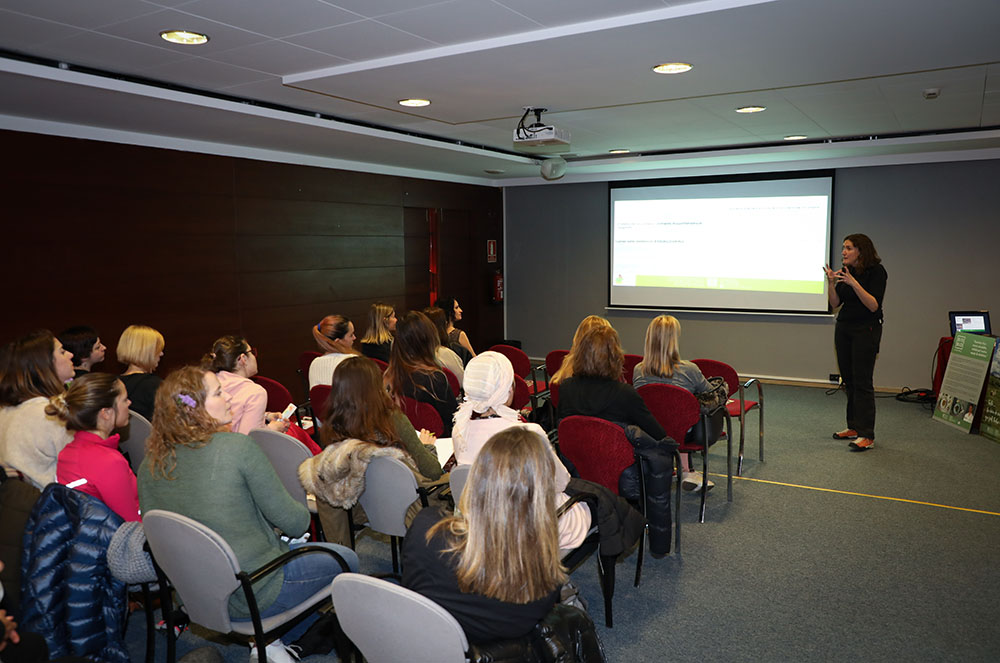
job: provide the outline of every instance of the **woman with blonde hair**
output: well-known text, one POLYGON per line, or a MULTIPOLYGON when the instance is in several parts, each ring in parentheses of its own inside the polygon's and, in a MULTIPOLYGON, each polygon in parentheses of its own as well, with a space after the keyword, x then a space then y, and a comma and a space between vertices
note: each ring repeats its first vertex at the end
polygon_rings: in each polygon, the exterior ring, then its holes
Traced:
POLYGON ((348 318, 342 315, 328 315, 312 328, 312 334, 320 351, 325 353, 310 364, 309 371, 309 388, 319 385, 330 385, 334 371, 339 363, 347 358, 358 354, 353 347, 356 338, 354 325, 348 318))
POLYGON ((559 370, 552 377, 550 381, 557 384, 565 379, 571 377, 574 372, 574 364, 580 352, 579 347, 579 340, 589 331, 597 327, 611 327, 610 322, 601 316, 593 315, 589 315, 582 320, 575 331, 571 347, 568 353, 564 358, 559 370))
MULTIPOLYGON (((492 351, 486 351, 476 356, 467 366, 464 383, 466 398, 457 411, 452 434, 455 458, 459 465, 472 465, 487 441, 496 434, 511 427, 522 427, 548 439, 545 432, 538 424, 525 422, 510 406, 513 400, 514 371, 510 361, 505 355, 492 351)), ((585 504, 579 503, 570 508, 559 520, 559 544, 562 549, 578 548, 586 536, 591 524, 591 513, 585 504)), ((559 494, 558 501, 560 505, 570 498, 563 492, 570 479, 569 473, 549 445, 555 462, 552 482, 559 494)))
POLYGON ((435 601, 451 613, 461 625, 470 643, 524 636, 551 610, 567 577, 560 560, 557 523, 557 492, 551 480, 555 473, 555 462, 546 439, 528 428, 511 427, 493 436, 481 449, 471 471, 454 517, 432 508, 421 510, 410 527, 403 544, 403 585, 435 601))
POLYGON ((56 470, 58 482, 101 500, 126 521, 140 521, 136 478, 127 461, 118 449, 119 436, 111 432, 128 424, 130 402, 123 384, 116 376, 105 373, 86 373, 72 381, 66 392, 52 397, 45 413, 63 421, 67 430, 75 432, 73 439, 59 454, 56 470))
MULTIPOLYGON (((242 570, 250 572, 302 543, 285 544, 275 530, 293 538, 302 536, 311 524, 306 506, 292 498, 284 487, 267 457, 250 437, 226 430, 232 418, 228 398, 214 372, 187 366, 170 374, 157 393, 153 430, 147 443, 147 454, 138 472, 139 500, 143 513, 160 508, 192 518, 217 532, 234 550, 242 570)), ((298 556, 279 570, 255 582, 254 591, 262 619, 289 609, 329 584, 342 567, 334 556, 315 552, 298 556)), ((229 610, 234 619, 250 620, 250 609, 242 592, 237 591, 229 598, 229 610)), ((334 544, 311 544, 326 547, 341 557, 356 572, 359 560, 353 550, 334 544)), ((291 660, 278 640, 266 649, 269 660, 291 660)), ((292 641, 309 626, 305 621, 286 636, 292 641)))
MULTIPOLYGON (((679 340, 681 332, 680 322, 674 317, 669 315, 659 315, 651 321, 646 331, 643 360, 635 366, 633 373, 633 384, 636 389, 647 384, 666 384, 681 387, 697 396, 713 390, 713 387, 694 363, 680 359, 679 340)), ((690 464, 690 454, 682 454, 683 473, 682 484, 686 490, 696 490, 701 488, 702 474, 692 471, 690 464)), ((708 484, 709 489, 715 486, 710 480, 708 484)))
POLYGON ((131 409, 149 420, 153 418, 155 407, 155 395, 163 379, 153 373, 162 358, 165 345, 164 338, 161 333, 151 327, 140 325, 131 325, 125 329, 120 337, 116 350, 116 355, 119 362, 128 366, 120 378, 132 403, 131 409))
POLYGON ((397 320, 396 314, 393 307, 382 303, 373 303, 369 309, 368 320, 368 326, 365 333, 360 342, 362 355, 388 363, 392 342, 397 320))
POLYGON ((0 463, 13 473, 18 473, 39 489, 56 480, 56 466, 58 454, 73 439, 61 421, 44 413, 50 398, 63 392, 65 383, 73 378, 74 370, 71 353, 65 350, 59 340, 48 330, 38 330, 8 344, 0 352, 0 463))

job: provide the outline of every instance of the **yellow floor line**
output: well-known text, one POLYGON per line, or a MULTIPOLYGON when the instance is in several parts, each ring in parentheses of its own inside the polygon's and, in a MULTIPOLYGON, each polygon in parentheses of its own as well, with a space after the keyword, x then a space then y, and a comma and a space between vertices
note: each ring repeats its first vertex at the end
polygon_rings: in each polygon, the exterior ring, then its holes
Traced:
MULTIPOLYGON (((962 511, 995 516, 1000 516, 1000 513, 996 512, 954 506, 900 498, 876 495, 847 491, 788 483, 775 481, 744 477, 734 475, 733 479, 797 488, 848 495, 915 504, 962 511)), ((726 479, 728 475, 717 473, 709 473, 709 475, 726 479)))

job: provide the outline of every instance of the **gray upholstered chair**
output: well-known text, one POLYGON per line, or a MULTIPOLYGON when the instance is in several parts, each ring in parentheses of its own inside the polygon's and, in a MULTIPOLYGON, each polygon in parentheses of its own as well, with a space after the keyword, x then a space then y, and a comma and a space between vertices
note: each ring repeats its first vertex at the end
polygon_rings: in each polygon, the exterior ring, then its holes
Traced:
POLYGON ((458 465, 451 470, 449 482, 451 492, 454 502, 457 507, 470 471, 472 465, 458 465))
POLYGON ((301 483, 298 476, 298 467, 304 461, 312 457, 311 451, 302 443, 289 435, 266 428, 259 428, 250 431, 249 435, 258 445, 270 461, 283 485, 292 497, 302 503, 315 512, 315 504, 307 500, 306 492, 301 483))
POLYGON ((406 513, 412 503, 419 498, 426 507, 428 503, 426 493, 418 487, 413 471, 398 459, 386 456, 376 456, 371 459, 365 474, 365 490, 358 499, 368 518, 368 528, 390 536, 393 570, 394 574, 399 572, 399 561, 398 557, 399 539, 406 535, 407 527, 405 520, 406 513))
POLYGON ((145 444, 152 431, 151 423, 139 413, 129 410, 129 424, 124 428, 116 431, 120 436, 119 448, 127 455, 133 472, 137 473, 145 455, 145 444))
POLYGON ((463 629, 449 612, 433 601, 417 593, 387 581, 359 574, 348 573, 337 575, 332 584, 332 600, 341 625, 345 633, 358 648, 369 663, 396 663, 401 660, 416 663, 464 663, 469 645, 463 629))
MULTIPOLYGON (((226 541, 213 530, 194 520, 173 512, 161 510, 152 510, 144 514, 143 524, 149 545, 157 565, 176 591, 191 621, 223 634, 234 633, 254 636, 260 663, 266 663, 266 644, 278 637, 283 631, 329 601, 329 588, 324 588, 294 607, 277 615, 261 619, 252 586, 255 581, 276 571, 292 559, 303 554, 329 554, 337 559, 343 571, 350 571, 346 561, 332 549, 318 546, 302 546, 281 555, 259 569, 248 572, 241 569, 237 557, 226 541), (230 618, 228 602, 231 594, 242 589, 251 613, 251 621, 234 621, 230 618)), ((173 662, 175 654, 172 623, 168 623, 168 661, 173 662)), ((169 588, 161 592, 163 614, 171 615, 169 588)))

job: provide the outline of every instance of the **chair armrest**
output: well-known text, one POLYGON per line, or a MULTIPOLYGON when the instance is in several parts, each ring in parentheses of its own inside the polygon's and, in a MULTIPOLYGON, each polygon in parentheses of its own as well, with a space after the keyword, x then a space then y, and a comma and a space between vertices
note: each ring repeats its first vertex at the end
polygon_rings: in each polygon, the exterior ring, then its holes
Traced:
POLYGON ((742 389, 746 389, 750 387, 755 385, 759 402, 763 400, 762 387, 762 383, 756 378, 749 378, 746 382, 742 384, 742 389))
POLYGON ((248 574, 249 581, 252 583, 263 578, 279 569, 293 559, 301 555, 316 552, 321 552, 326 553, 334 557, 338 562, 344 572, 351 572, 347 563, 341 555, 335 551, 323 546, 309 545, 305 545, 291 550, 272 560, 256 570, 248 574))

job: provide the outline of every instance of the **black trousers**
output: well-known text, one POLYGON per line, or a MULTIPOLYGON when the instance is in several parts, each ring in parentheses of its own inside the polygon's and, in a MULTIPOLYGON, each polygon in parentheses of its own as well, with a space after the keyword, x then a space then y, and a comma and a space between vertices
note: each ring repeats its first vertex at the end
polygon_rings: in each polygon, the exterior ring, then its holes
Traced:
POLYGON ((882 323, 847 323, 837 322, 835 330, 835 347, 840 372, 847 394, 847 427, 856 430, 859 437, 875 438, 875 399, 873 381, 874 366, 879 349, 882 332, 882 323))

